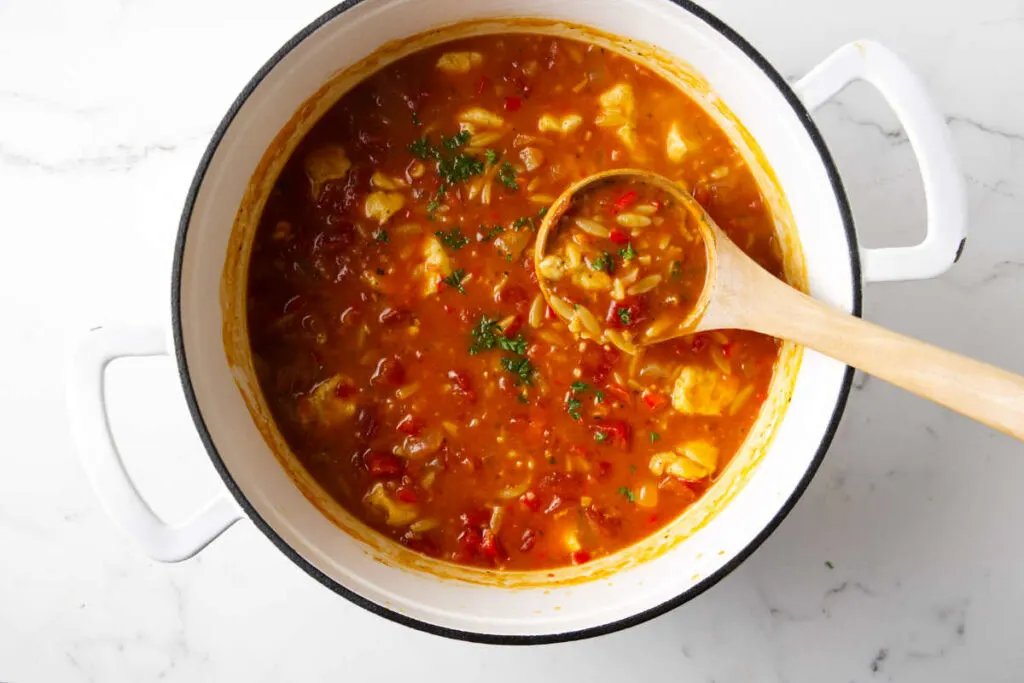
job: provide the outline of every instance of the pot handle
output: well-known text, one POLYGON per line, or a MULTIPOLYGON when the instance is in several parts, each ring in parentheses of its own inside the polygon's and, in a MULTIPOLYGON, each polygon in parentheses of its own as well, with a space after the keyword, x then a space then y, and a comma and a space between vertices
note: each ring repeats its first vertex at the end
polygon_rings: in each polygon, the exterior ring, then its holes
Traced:
POLYGON ((915 246, 863 249, 861 253, 864 277, 867 282, 924 279, 940 275, 959 259, 966 240, 966 194, 949 130, 943 117, 918 78, 897 55, 876 42, 864 40, 851 43, 840 48, 793 85, 794 91, 810 111, 817 108, 855 80, 863 80, 876 88, 893 110, 906 133, 918 161, 926 199, 927 231, 923 241, 915 246))
POLYGON ((153 559, 163 562, 177 562, 193 556, 239 519, 242 514, 227 493, 223 493, 182 524, 171 526, 162 521, 143 499, 128 475, 111 433, 104 399, 105 367, 112 361, 123 357, 169 355, 169 350, 162 330, 154 327, 115 327, 94 329, 78 347, 69 363, 68 404, 72 432, 83 468, 97 496, 114 521, 141 545, 153 559))

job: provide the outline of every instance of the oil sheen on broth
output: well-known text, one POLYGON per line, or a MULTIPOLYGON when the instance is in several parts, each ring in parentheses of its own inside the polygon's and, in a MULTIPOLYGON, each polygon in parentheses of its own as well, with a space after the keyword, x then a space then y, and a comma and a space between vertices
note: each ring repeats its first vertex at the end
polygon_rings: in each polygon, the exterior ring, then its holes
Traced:
MULTIPOLYGON (((585 175, 615 167, 643 167, 681 182, 740 247, 775 274, 782 272, 771 218, 739 153, 699 106, 659 76, 622 56, 588 44, 539 35, 509 34, 465 39, 424 50, 390 65, 348 92, 303 139, 271 191, 253 246, 248 285, 248 324, 257 375, 275 420, 295 455, 327 492, 370 526, 416 551, 463 564, 519 570, 579 564, 616 551, 664 527, 699 497, 733 456, 760 411, 779 353, 775 339, 732 330, 696 335, 630 353, 631 345, 581 338, 548 308, 537 285, 532 248, 539 220, 559 192, 585 175)), ((640 188, 612 186, 593 193, 574 214, 603 227, 578 255, 591 277, 608 277, 610 288, 585 292, 602 329, 627 343, 672 312, 661 289, 645 290, 648 275, 690 282, 701 268, 633 232, 635 223, 669 217, 674 208, 640 188)), ((575 287, 571 274, 559 287, 575 287)))

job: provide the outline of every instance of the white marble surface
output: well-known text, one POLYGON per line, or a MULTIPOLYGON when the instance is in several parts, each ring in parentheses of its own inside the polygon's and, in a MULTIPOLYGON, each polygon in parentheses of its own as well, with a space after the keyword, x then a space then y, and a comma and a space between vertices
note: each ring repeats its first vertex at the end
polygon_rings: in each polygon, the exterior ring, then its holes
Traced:
MULTIPOLYGON (((167 319, 170 255, 180 207, 194 168, 215 125, 249 76, 284 40, 330 5, 330 0, 162 1, 150 0, 0 0, 0 280, 3 454, 0 458, 0 682, 109 681, 436 680, 761 681, 1018 681, 1024 679, 1023 445, 861 375, 835 442, 812 486, 780 529, 737 571, 692 603, 641 627, 591 641, 526 649, 463 644, 416 633, 366 613, 324 589, 291 564, 248 522, 238 524, 197 558, 171 567, 150 562, 111 525, 86 485, 72 449, 64 408, 62 354, 79 332, 99 323, 167 319)), ((788 76, 795 78, 845 41, 871 36, 897 50, 921 74, 948 117, 969 185, 970 236, 963 260, 947 275, 927 282, 870 286, 865 313, 872 320, 1024 373, 1024 5, 1020 0, 864 0, 856 2, 717 0, 708 6, 752 41, 788 76)), ((111 370, 112 422, 137 478, 160 512, 173 520, 219 487, 188 419, 170 360, 125 362, 111 370)), ((863 239, 869 245, 908 242, 922 233, 923 197, 909 145, 876 95, 866 87, 853 87, 815 115, 841 166, 863 239)))

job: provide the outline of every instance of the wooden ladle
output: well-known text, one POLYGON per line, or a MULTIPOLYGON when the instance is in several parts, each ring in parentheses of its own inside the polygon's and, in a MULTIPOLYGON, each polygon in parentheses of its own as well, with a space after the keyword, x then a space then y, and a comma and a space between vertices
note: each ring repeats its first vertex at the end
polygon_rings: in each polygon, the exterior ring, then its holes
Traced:
MULTIPOLYGON (((620 169, 596 173, 572 185, 557 198, 540 224, 535 249, 535 265, 545 257, 549 235, 571 204, 574 197, 596 183, 613 179, 644 182, 668 193, 696 216, 707 257, 706 277, 700 297, 685 321, 657 337, 636 339, 636 344, 650 344, 703 331, 722 329, 745 329, 792 341, 822 353, 1024 441, 1024 377, 893 332, 833 308, 780 281, 740 250, 683 187, 662 176, 638 169, 620 169)), ((541 290, 550 303, 552 294, 544 277, 537 272, 541 290)))

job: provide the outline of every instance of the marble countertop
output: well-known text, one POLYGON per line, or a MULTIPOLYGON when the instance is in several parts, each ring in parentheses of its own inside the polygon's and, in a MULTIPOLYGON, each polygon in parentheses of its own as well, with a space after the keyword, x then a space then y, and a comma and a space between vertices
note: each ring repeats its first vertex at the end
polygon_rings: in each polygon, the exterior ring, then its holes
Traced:
MULTIPOLYGON (((0 1, 0 308, 5 311, 0 398, 4 439, 0 479, 0 682, 71 681, 477 680, 716 681, 1018 681, 1024 679, 1024 546, 1022 542, 1024 445, 860 374, 839 432, 821 470, 793 512, 757 553, 713 589, 666 616, 618 634, 582 642, 525 649, 464 644, 413 632, 365 612, 324 589, 285 559, 249 522, 240 522, 198 557, 173 566, 151 562, 111 524, 87 486, 72 447, 65 409, 63 355, 82 331, 105 322, 166 320, 171 250, 182 200, 206 141, 238 90, 281 43, 331 4, 330 0, 246 0, 158 2, 154 0, 0 1)), ((858 2, 715 0, 708 7, 749 39, 788 76, 795 79, 842 43, 874 37, 902 55, 922 77, 947 116, 969 188, 970 234, 962 261, 940 279, 870 286, 866 292, 866 318, 1024 374, 1024 5, 1018 0, 858 2)), ((170 359, 125 361, 110 368, 111 420, 131 472, 161 514, 173 521, 220 486, 191 426, 170 359)), ((870 246, 907 243, 923 234, 923 196, 910 146, 876 93, 858 84, 815 114, 842 170, 863 242, 870 246)))

